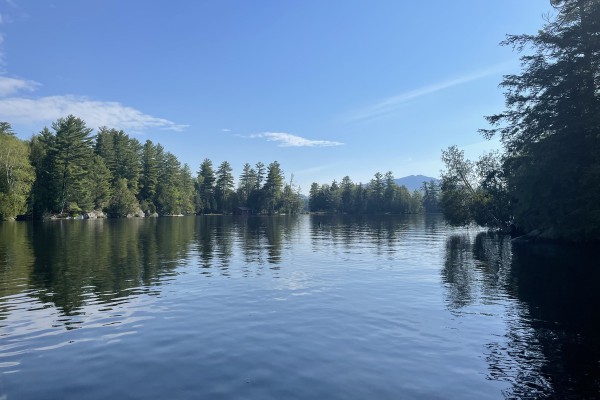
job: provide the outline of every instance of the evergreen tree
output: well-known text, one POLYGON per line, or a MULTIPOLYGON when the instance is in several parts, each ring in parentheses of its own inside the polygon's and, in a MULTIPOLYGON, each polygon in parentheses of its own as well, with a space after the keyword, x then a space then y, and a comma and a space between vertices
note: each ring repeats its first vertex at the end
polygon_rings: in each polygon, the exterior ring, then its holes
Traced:
POLYGON ((35 178, 29 198, 30 212, 33 218, 39 218, 52 209, 54 203, 52 187, 52 183, 50 177, 51 168, 50 167, 51 161, 48 155, 49 151, 53 144, 55 138, 51 131, 45 127, 38 135, 34 135, 29 142, 30 146, 30 163, 34 168, 35 174, 35 178))
POLYGON ((156 205, 159 213, 165 215, 177 215, 182 213, 182 190, 181 167, 177 157, 167 151, 162 158, 157 191, 157 201, 156 205))
POLYGON ((108 206, 112 196, 111 176, 110 171, 100 156, 95 155, 92 160, 89 176, 91 184, 91 192, 93 207, 98 210, 102 210, 108 206))
POLYGON ((439 183, 433 180, 423 183, 422 189, 423 193, 423 207, 426 213, 437 213, 441 211, 440 204, 439 205, 440 190, 439 183))
POLYGON ((158 182, 159 168, 158 151, 151 141, 147 140, 142 148, 141 159, 141 170, 139 184, 139 189, 138 198, 143 205, 142 210, 150 212, 155 212, 155 205, 153 200, 156 198, 158 182))
POLYGON ((95 152, 103 158, 105 163, 111 172, 114 185, 120 179, 127 179, 130 191, 137 194, 141 170, 140 154, 142 147, 137 139, 132 139, 121 130, 109 129, 105 127, 100 127, 96 140, 95 152))
POLYGON ((215 193, 215 200, 218 212, 224 212, 231 211, 231 203, 234 186, 234 178, 233 178, 231 165, 227 161, 223 161, 219 166, 216 174, 215 193))
POLYGON ((188 164, 184 164, 180 172, 181 176, 180 183, 181 181, 181 190, 180 188, 181 196, 180 205, 181 213, 188 215, 195 213, 194 196, 194 179, 192 176, 191 170, 188 164))
POLYGON ((4 135, 7 136, 15 136, 15 134, 10 123, 8 122, 0 121, 0 136, 4 135))
POLYGON ((238 197, 241 204, 246 205, 248 204, 248 200, 250 196, 256 187, 257 176, 256 171, 252 168, 250 164, 246 163, 243 167, 243 170, 240 176, 238 186, 238 197))
POLYGON ((402 205, 400 205, 400 195, 399 191, 400 187, 396 183, 392 172, 388 171, 384 176, 385 186, 383 197, 383 210, 387 212, 404 212, 402 205))
POLYGON ((72 115, 59 119, 51 125, 55 131, 55 137, 48 148, 51 188, 53 199, 52 210, 61 213, 68 211, 79 211, 92 206, 90 182, 87 175, 92 157, 92 146, 91 128, 87 128, 84 121, 72 115))
POLYGON ((270 214, 274 214, 278 210, 280 201, 282 196, 283 182, 284 180, 282 171, 279 162, 275 161, 270 163, 267 169, 267 176, 263 191, 265 198, 265 204, 267 209, 270 214))
POLYGON ((342 179, 340 184, 341 196, 340 200, 341 204, 340 206, 343 213, 351 213, 355 212, 354 205, 354 196, 355 186, 349 176, 346 176, 342 179))
POLYGON ((383 205, 385 185, 382 173, 377 172, 374 176, 374 178, 370 181, 368 189, 369 196, 368 207, 369 212, 381 212, 383 209, 383 205))
POLYGON ((322 211, 322 200, 320 196, 322 192, 319 184, 314 181, 311 185, 309 192, 309 210, 313 212, 322 211))
POLYGON ((110 202, 109 211, 110 214, 116 217, 125 217, 130 214, 134 213, 137 207, 137 200, 136 198, 129 188, 128 181, 124 178, 120 178, 117 182, 113 195, 110 202))
POLYGON ((256 179, 255 184, 256 182, 255 190, 259 191, 260 190, 261 190, 264 183, 265 176, 266 172, 266 169, 264 163, 260 162, 259 162, 255 165, 256 169, 256 179))
POLYGON ((519 50, 532 50, 532 54, 521 56, 522 70, 519 74, 506 75, 501 85, 506 89, 505 95, 507 110, 487 118, 494 128, 481 131, 486 137, 499 136, 505 148, 503 168, 516 225, 524 231, 538 229, 547 232, 549 236, 581 240, 600 239, 600 123, 600 21, 600 3, 596 0, 564 0, 552 2, 558 12, 536 35, 510 35, 503 43, 519 50))
POLYGON ((214 193, 215 189, 215 183, 216 179, 214 173, 211 160, 207 158, 202 163, 198 172, 198 190, 200 213, 210 213, 216 211, 216 206, 214 193))
POLYGON ((255 182, 254 190, 250 193, 248 201, 248 206, 256 212, 260 213, 266 208, 265 199, 265 194, 263 189, 266 170, 264 163, 258 162, 255 166, 256 177, 255 182))

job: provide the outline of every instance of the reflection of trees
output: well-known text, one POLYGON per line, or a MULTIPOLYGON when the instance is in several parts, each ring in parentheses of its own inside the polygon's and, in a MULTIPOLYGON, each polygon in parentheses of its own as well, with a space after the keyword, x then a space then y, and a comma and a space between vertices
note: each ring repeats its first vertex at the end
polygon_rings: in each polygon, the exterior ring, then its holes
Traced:
POLYGON ((527 315, 535 332, 535 337, 545 358, 540 372, 552 386, 552 395, 557 398, 597 398, 600 391, 600 308, 600 274, 597 249, 537 244, 530 246, 515 246, 508 290, 510 294, 516 297, 526 308, 527 315))
MULTIPOLYGON (((195 238, 197 245, 202 267, 208 269, 212 267, 212 263, 214 248, 213 237, 214 239, 214 234, 215 216, 201 216, 196 218, 195 231, 195 238)), ((208 274, 211 272, 207 271, 204 273, 208 274)))
POLYGON ((331 247, 335 249, 340 247, 348 251, 352 250, 359 246, 375 247, 379 256, 386 251, 396 251, 398 243, 407 233, 407 231, 414 221, 409 220, 415 216, 381 215, 370 216, 364 215, 311 215, 310 230, 313 248, 317 250, 331 247))
POLYGON ((278 269, 277 265, 281 262, 283 232, 282 225, 288 222, 284 217, 277 217, 273 218, 268 218, 266 225, 265 234, 267 241, 267 259, 270 264, 275 264, 274 268, 278 269))
POLYGON ((472 243, 470 237, 466 235, 453 235, 448 238, 446 245, 446 254, 444 266, 441 272, 442 280, 447 286, 447 297, 448 307, 452 310, 459 309, 472 303, 474 299, 475 282, 474 273, 474 261, 472 255, 472 243))
POLYGON ((34 260, 31 249, 31 244, 29 238, 32 228, 31 224, 10 221, 0 222, 0 283, 0 297, 2 297, 16 294, 22 291, 20 287, 28 277, 32 267, 34 260))
POLYGON ((223 275, 229 275, 229 264, 232 254, 233 236, 235 233, 231 221, 231 217, 222 216, 217 218, 215 225, 214 232, 215 248, 217 257, 219 261, 221 270, 223 275))
POLYGON ((282 263, 282 250, 284 242, 291 240, 293 229, 297 228, 298 217, 292 216, 271 216, 267 217, 259 216, 244 217, 234 216, 203 216, 197 218, 195 234, 202 266, 206 269, 205 274, 209 276, 213 273, 209 269, 219 266, 221 274, 230 275, 229 266, 230 260, 236 253, 233 246, 238 245, 244 264, 241 271, 246 275, 250 272, 249 268, 253 264, 258 264, 259 269, 266 262, 273 265, 272 269, 278 269, 278 264, 282 263))
POLYGON ((474 242, 468 234, 450 236, 447 240, 445 262, 444 267, 441 272, 442 280, 447 286, 448 305, 451 309, 456 310, 471 304, 478 299, 484 304, 497 299, 505 285, 512 255, 511 251, 510 240, 508 236, 482 232, 477 235, 474 242))
MULTIPOLYGON (((31 244, 29 238, 32 228, 31 224, 11 221, 0 222, 0 298, 20 294, 23 290, 23 286, 27 281, 33 267, 34 259, 31 249, 31 244)), ((5 319, 5 315, 9 311, 5 308, 4 303, 0 303, 0 320, 5 319)))
POLYGON ((36 225, 32 232, 33 254, 35 258, 34 270, 31 276, 31 284, 38 289, 38 294, 43 302, 50 301, 66 315, 77 315, 79 309, 89 301, 111 303, 114 299, 129 295, 131 289, 157 284, 161 276, 177 265, 185 256, 193 233, 193 218, 178 218, 174 219, 122 220, 58 221, 36 225))
POLYGON ((511 381, 513 386, 504 395, 510 398, 595 398, 600 391, 600 330, 599 295, 600 273, 597 267, 597 255, 589 250, 537 244, 513 248, 507 237, 480 232, 473 242, 468 235, 451 235, 446 244, 446 260, 441 273, 443 282, 447 285, 448 308, 458 310, 479 300, 482 304, 508 299, 504 312, 507 329, 505 341, 489 343, 486 357, 489 367, 489 379, 511 381))

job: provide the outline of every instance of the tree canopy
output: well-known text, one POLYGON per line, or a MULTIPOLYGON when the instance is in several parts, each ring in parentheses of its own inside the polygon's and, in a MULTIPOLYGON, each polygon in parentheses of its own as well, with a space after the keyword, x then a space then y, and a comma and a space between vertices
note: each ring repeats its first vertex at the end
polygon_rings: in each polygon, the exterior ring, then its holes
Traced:
MULTIPOLYGON (((480 130, 486 138, 499 137, 505 150, 496 166, 489 164, 480 175, 481 180, 487 182, 483 187, 485 193, 497 203, 505 203, 500 208, 508 208, 514 219, 514 227, 524 232, 539 230, 549 237, 576 240, 600 240, 600 3, 596 0, 565 0, 551 2, 557 12, 536 35, 509 35, 502 44, 510 46, 523 53, 521 58, 522 66, 520 73, 505 76, 501 84, 505 91, 505 111, 486 117, 492 128, 480 130)), ((446 204, 444 210, 451 214, 456 208, 446 204)), ((469 196, 473 199, 474 190, 469 196)))
POLYGON ((287 185, 279 163, 274 161, 267 167, 259 161, 254 168, 245 163, 236 192, 232 165, 224 160, 215 172, 211 159, 203 159, 196 177, 192 176, 191 168, 186 164, 182 165, 175 155, 149 140, 142 144, 122 131, 100 126, 96 135, 80 118, 70 115, 54 122, 51 129, 45 128, 28 141, 20 140, 13 131, 10 123, 0 121, 0 219, 11 219, 25 215, 31 218, 41 218, 47 215, 73 216, 94 210, 105 211, 110 215, 118 217, 158 213, 164 215, 215 213, 234 213, 238 207, 246 207, 254 213, 297 213, 303 209, 299 191, 293 184, 293 177, 287 185))

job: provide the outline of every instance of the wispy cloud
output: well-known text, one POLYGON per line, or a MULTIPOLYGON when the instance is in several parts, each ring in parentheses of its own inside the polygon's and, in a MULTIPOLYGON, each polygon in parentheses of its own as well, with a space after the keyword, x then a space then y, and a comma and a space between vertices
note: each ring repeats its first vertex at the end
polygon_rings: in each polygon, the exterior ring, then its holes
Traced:
POLYGON ((221 132, 226 132, 224 133, 230 132, 230 129, 224 128, 223 129, 222 127, 221 132))
POLYGON ((296 171, 294 175, 303 176, 312 176, 318 173, 325 171, 329 171, 334 167, 338 166, 339 164, 335 163, 337 164, 331 164, 316 166, 314 166, 296 171))
POLYGON ((355 112, 350 117, 346 118, 346 122, 355 122, 378 118, 393 113, 397 108, 411 100, 427 95, 435 93, 448 88, 468 83, 501 72, 510 64, 506 63, 505 63, 480 71, 475 72, 461 77, 429 85, 389 97, 369 106, 355 112))
POLYGON ((340 142, 321 140, 312 140, 288 133, 280 132, 263 132, 265 133, 253 134, 248 137, 253 138, 264 138, 268 141, 278 142, 280 147, 327 147, 344 145, 340 142))
POLYGON ((125 130, 131 133, 138 133, 148 129, 158 129, 176 131, 183 131, 189 125, 182 125, 163 118, 151 116, 131 107, 125 106, 117 102, 92 100, 86 97, 70 95, 59 95, 34 99, 15 97, 0 99, 0 120, 15 122, 29 123, 36 122, 49 123, 59 118, 72 114, 83 119, 91 127, 106 126, 125 130))
POLYGON ((17 78, 12 78, 0 75, 0 96, 6 96, 14 94, 21 91, 34 91, 40 84, 34 81, 21 79, 17 78))

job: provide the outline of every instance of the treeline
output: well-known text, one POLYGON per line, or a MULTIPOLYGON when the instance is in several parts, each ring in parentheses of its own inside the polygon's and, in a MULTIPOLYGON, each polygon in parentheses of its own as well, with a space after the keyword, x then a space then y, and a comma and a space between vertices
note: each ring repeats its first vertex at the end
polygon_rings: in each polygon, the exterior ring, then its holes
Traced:
POLYGON ((193 176, 189 165, 180 163, 176 156, 149 140, 143 144, 122 131, 103 127, 94 136, 83 120, 71 115, 53 122, 51 130, 46 128, 26 142, 18 139, 7 122, 0 123, 0 219, 10 219, 24 215, 34 219, 50 215, 73 216, 92 211, 101 211, 115 217, 135 215, 171 215, 205 213, 231 213, 241 207, 248 213, 298 213, 304 205, 298 189, 293 184, 293 177, 287 183, 279 163, 275 161, 266 166, 260 162, 253 167, 246 163, 235 189, 231 166, 226 160, 214 171, 211 160, 205 159, 201 164, 197 176, 193 176))
POLYGON ((368 184, 355 183, 346 175, 338 184, 335 180, 330 184, 324 184, 312 183, 309 195, 309 210, 315 212, 342 213, 351 214, 374 213, 388 213, 401 214, 406 213, 439 212, 438 202, 439 188, 435 181, 424 183, 422 191, 416 190, 411 194, 405 186, 398 186, 391 171, 383 175, 377 172, 368 184))
POLYGON ((493 128, 479 131, 487 138, 499 137, 504 147, 501 153, 487 155, 475 162, 465 159, 463 152, 453 146, 442 153, 447 170, 443 173, 441 202, 447 220, 458 225, 474 221, 481 225, 552 239, 566 239, 574 241, 600 241, 600 2, 596 0, 563 0, 551 2, 557 13, 536 35, 509 35, 503 44, 512 46, 519 51, 526 49, 532 53, 521 56, 522 68, 521 73, 505 76, 500 86, 505 87, 506 111, 487 117, 493 128))

